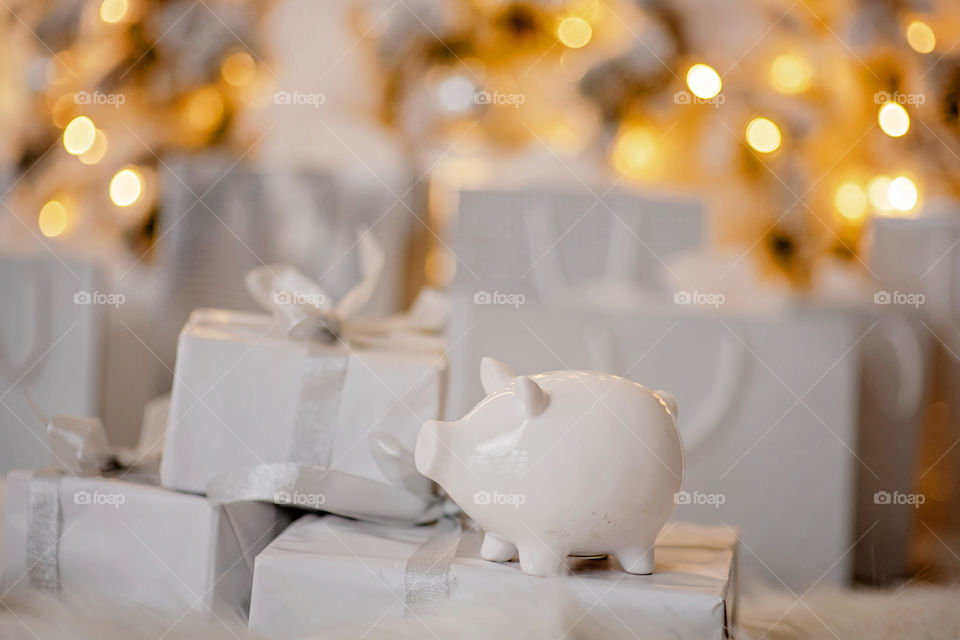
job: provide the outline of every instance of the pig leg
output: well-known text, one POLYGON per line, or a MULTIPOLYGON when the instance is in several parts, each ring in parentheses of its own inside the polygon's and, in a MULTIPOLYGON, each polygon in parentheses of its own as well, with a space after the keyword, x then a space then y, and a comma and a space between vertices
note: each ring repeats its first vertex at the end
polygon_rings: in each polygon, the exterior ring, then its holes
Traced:
POLYGON ((648 575, 654 573, 654 544, 647 546, 641 545, 620 551, 615 554, 622 567, 627 573, 644 575, 648 575))
POLYGON ((492 533, 487 532, 484 536, 481 549, 481 557, 486 560, 500 562, 506 562, 512 560, 517 554, 517 547, 511 543, 492 533))
POLYGON ((565 562, 567 553, 551 548, 540 543, 526 545, 521 544, 518 551, 521 568, 524 573, 540 577, 548 577, 561 575, 565 566, 565 562))

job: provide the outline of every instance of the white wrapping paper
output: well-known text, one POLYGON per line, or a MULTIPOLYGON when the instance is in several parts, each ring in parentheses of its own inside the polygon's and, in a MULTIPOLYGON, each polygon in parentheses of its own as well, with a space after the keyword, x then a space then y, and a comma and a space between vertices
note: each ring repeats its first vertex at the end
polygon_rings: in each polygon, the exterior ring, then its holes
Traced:
MULTIPOLYGON (((225 607, 243 613, 249 606, 253 559, 290 521, 275 505, 248 503, 212 508, 204 497, 168 491, 155 485, 102 478, 64 475, 59 479, 60 538, 43 562, 54 559, 61 591, 100 595, 178 612, 195 607, 225 607)), ((0 578, 3 592, 32 586, 29 545, 31 529, 30 497, 35 471, 15 470, 7 475, 0 578)))
MULTIPOLYGON (((625 637, 726 638, 726 626, 732 626, 735 603, 736 533, 730 529, 670 523, 661 536, 656 549, 657 571, 651 576, 626 575, 612 559, 568 559, 572 574, 554 581, 522 574, 517 562, 493 563, 479 558, 480 534, 468 531, 461 540, 449 572, 450 601, 482 607, 491 593, 536 603, 554 586, 573 597, 564 611, 573 621, 590 608, 594 615, 621 619, 610 628, 619 630, 625 637)), ((288 638, 347 623, 370 627, 404 615, 403 588, 407 560, 433 532, 433 527, 399 528, 348 520, 334 516, 305 516, 293 524, 257 557, 250 617, 250 629, 267 637, 288 638)), ((429 628, 429 616, 417 616, 429 628)))
MULTIPOLYGON (((161 474, 164 487, 203 493, 211 480, 220 474, 255 465, 298 462, 367 481, 391 484, 371 451, 371 437, 384 434, 394 437, 402 447, 412 452, 421 423, 439 416, 445 361, 436 351, 357 349, 291 338, 271 315, 198 309, 181 332, 161 474), (317 378, 317 370, 343 368, 338 375, 317 378), (304 420, 305 411, 314 417, 304 420)), ((324 501, 330 496, 312 496, 324 501)))

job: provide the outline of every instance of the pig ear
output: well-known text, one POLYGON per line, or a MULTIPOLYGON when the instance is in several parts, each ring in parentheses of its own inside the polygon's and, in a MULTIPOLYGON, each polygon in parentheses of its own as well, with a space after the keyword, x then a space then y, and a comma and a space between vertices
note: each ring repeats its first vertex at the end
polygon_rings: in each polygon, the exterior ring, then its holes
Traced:
POLYGON ((508 366, 501 362, 491 357, 483 357, 481 363, 481 380, 484 391, 488 395, 504 388, 515 376, 508 366))
POLYGON ((527 417, 533 417, 543 412, 546 408, 548 404, 549 398, 547 394, 535 381, 530 378, 525 376, 517 377, 517 385, 516 392, 521 402, 524 412, 527 417))

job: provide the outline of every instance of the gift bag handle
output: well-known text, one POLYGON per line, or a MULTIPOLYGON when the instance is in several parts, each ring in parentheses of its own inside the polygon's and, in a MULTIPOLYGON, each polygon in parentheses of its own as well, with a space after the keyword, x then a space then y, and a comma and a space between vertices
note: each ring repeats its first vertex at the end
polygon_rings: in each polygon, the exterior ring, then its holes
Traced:
MULTIPOLYGON (((690 419, 685 419, 681 409, 679 420, 684 425, 681 430, 685 449, 688 454, 697 448, 726 421, 740 392, 745 368, 747 347, 743 342, 724 335, 721 341, 716 375, 701 407, 690 419)), ((617 350, 615 337, 609 326, 601 320, 593 319, 582 324, 590 365, 593 369, 625 375, 617 350)))
POLYGON ((27 280, 33 291, 33 322, 27 317, 24 326, 32 328, 29 332, 28 348, 21 361, 11 362, 0 346, 0 378, 4 387, 21 386, 28 388, 42 370, 41 361, 44 357, 43 346, 48 342, 49 326, 49 311, 48 307, 50 287, 42 267, 38 265, 31 269, 27 280))
POLYGON ((892 314, 879 325, 879 337, 891 347, 894 356, 897 375, 896 394, 891 394, 880 388, 877 378, 868 367, 864 375, 872 393, 886 414, 900 421, 910 418, 919 408, 923 400, 925 371, 922 346, 913 327, 906 318, 898 314, 892 314))
MULTIPOLYGON (((717 373, 703 403, 695 415, 686 423, 682 433, 684 448, 688 454, 695 450, 727 420, 742 389, 742 379, 745 371, 747 346, 743 342, 724 336, 721 342, 718 360, 717 373)), ((679 419, 683 421, 682 411, 679 419)))
POLYGON ((556 230, 551 223, 554 219, 548 206, 538 198, 533 198, 523 207, 522 216, 526 234, 530 274, 537 294, 544 299, 550 296, 561 296, 570 290, 570 284, 566 276, 557 247, 559 240, 556 230))
POLYGON ((960 312, 960 301, 957 300, 956 289, 960 284, 955 274, 960 267, 960 251, 953 245, 960 237, 957 232, 947 234, 933 234, 932 242, 928 244, 928 256, 933 266, 925 276, 932 284, 928 302, 932 302, 931 315, 938 330, 946 330, 947 334, 945 341, 955 353, 960 346, 960 323, 956 320, 960 312))

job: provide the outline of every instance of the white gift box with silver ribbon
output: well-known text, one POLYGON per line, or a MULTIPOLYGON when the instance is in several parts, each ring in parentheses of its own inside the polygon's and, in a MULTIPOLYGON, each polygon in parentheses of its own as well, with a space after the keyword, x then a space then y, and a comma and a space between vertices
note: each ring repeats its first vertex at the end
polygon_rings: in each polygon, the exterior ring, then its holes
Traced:
POLYGON ((436 333, 446 316, 444 300, 436 295, 423 295, 408 313, 376 319, 359 318, 356 313, 373 291, 384 261, 375 244, 361 236, 364 279, 333 307, 320 287, 291 268, 274 265, 252 271, 246 282, 253 296, 274 315, 211 310, 197 310, 181 332, 161 474, 164 487, 207 494, 214 503, 263 500, 360 517, 412 522, 437 517, 431 483, 415 472, 410 455, 421 423, 439 415, 445 365, 442 340, 436 333))
POLYGON ((423 624, 423 636, 430 637, 430 615, 448 602, 481 609, 496 606, 497 597, 538 604, 538 616, 551 611, 544 599, 556 592, 566 621, 573 623, 588 613, 607 618, 613 637, 726 638, 726 626, 732 626, 735 604, 736 532, 723 527, 706 527, 669 523, 657 543, 657 572, 647 576, 625 574, 615 560, 604 558, 568 558, 570 574, 554 580, 524 575, 517 562, 497 563, 479 559, 480 533, 471 529, 463 533, 446 518, 436 525, 417 527, 398 527, 313 515, 301 517, 257 556, 250 616, 250 630, 270 638, 305 637, 320 628, 351 624, 361 631, 406 615, 410 624, 423 624))
POLYGON ((213 507, 204 497, 165 490, 158 486, 156 475, 142 468, 152 456, 148 442, 138 450, 110 451, 98 420, 57 417, 50 426, 48 440, 58 468, 38 470, 14 470, 7 474, 0 579, 3 593, 29 587, 62 593, 95 594, 180 613, 192 608, 225 608, 244 613, 249 606, 253 559, 289 522, 289 516, 272 504, 249 503, 213 507), (123 467, 130 462, 138 463, 136 470, 123 467))

